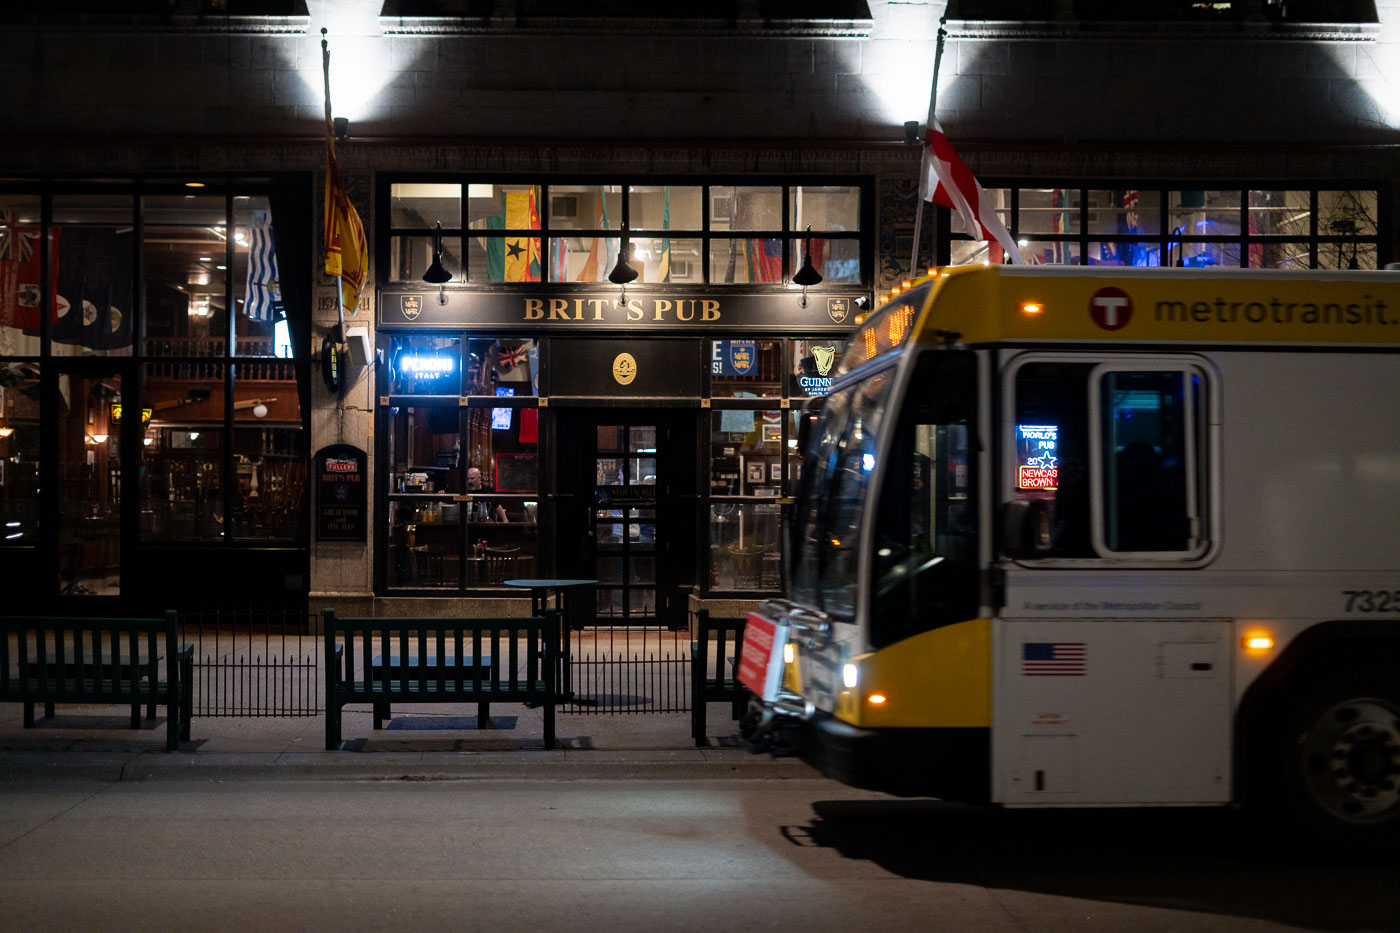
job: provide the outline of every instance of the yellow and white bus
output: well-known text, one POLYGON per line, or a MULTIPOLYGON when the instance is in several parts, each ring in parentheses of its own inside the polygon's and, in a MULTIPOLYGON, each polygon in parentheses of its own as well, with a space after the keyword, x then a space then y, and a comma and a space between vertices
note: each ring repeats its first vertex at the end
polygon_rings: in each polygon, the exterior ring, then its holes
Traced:
POLYGON ((786 600, 765 602, 750 623, 773 625, 779 647, 749 735, 794 734, 802 756, 827 775, 864 788, 1009 806, 1250 805, 1303 838, 1349 846, 1395 843, 1400 831, 1400 273, 1149 270, 972 266, 945 269, 908 284, 865 321, 845 349, 832 391, 805 447, 786 600))

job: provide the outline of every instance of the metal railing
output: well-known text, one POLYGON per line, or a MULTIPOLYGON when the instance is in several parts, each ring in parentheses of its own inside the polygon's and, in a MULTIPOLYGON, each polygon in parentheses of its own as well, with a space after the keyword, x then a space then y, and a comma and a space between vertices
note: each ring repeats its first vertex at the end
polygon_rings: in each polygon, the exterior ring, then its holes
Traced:
POLYGON ((193 715, 197 717, 313 717, 324 710, 324 698, 321 686, 321 639, 315 633, 315 620, 305 607, 255 606, 212 606, 180 611, 180 642, 194 644, 193 715))
POLYGON ((571 632, 570 661, 571 698, 559 710, 564 713, 664 713, 687 712, 690 708, 690 642, 688 632, 671 630, 658 626, 592 626, 571 632))

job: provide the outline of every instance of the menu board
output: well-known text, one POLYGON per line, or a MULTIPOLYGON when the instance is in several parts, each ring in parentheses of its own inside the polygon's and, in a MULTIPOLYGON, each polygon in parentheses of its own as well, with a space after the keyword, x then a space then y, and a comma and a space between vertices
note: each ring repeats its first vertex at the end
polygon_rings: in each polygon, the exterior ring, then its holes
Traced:
POLYGON ((317 480, 316 520, 317 538, 323 541, 367 541, 367 454, 353 445, 337 444, 321 448, 314 457, 317 480))

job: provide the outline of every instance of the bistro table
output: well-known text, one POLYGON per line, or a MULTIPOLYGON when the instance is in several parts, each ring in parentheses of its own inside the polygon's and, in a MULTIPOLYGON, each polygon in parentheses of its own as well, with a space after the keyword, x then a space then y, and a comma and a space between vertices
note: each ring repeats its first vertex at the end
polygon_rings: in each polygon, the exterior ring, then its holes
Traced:
POLYGON ((572 689, 570 679, 571 626, 565 610, 565 593, 570 590, 595 585, 600 581, 593 579, 564 579, 515 579, 503 581, 506 586, 529 589, 531 593, 531 615, 540 615, 549 606, 551 590, 553 594, 554 608, 560 612, 562 636, 561 655, 561 675, 558 681, 561 686, 561 697, 572 700, 572 689))

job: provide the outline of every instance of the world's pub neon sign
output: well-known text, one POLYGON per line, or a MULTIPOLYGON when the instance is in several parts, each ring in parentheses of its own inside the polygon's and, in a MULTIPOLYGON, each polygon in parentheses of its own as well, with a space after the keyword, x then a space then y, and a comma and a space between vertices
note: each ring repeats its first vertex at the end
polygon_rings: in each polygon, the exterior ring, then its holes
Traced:
POLYGON ((1017 489, 1057 490, 1058 486, 1058 427, 1053 425, 1016 425, 1016 432, 1018 473, 1017 489))

